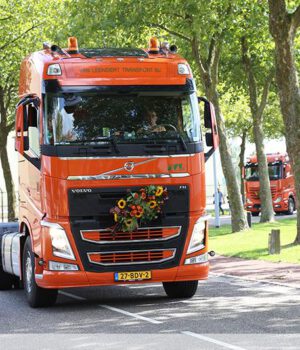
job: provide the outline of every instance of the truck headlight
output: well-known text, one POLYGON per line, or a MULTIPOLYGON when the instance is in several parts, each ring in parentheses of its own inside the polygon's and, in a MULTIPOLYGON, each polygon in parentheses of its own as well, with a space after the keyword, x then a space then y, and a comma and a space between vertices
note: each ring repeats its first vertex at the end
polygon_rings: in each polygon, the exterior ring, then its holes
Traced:
POLYGON ((248 197, 246 200, 247 203, 252 203, 252 202, 248 197))
POLYGON ((75 257, 71 247, 65 231, 59 224, 42 221, 41 225, 49 228, 49 233, 51 238, 52 248, 53 255, 59 257, 68 259, 73 260, 75 260, 75 257))
POLYGON ((282 197, 280 195, 278 198, 277 197, 275 201, 274 199, 274 203, 278 203, 282 201, 282 197))
POLYGON ((187 252, 187 254, 189 254, 201 249, 204 248, 205 231, 206 225, 204 220, 202 219, 204 218, 199 218, 195 224, 193 230, 189 245, 187 252))

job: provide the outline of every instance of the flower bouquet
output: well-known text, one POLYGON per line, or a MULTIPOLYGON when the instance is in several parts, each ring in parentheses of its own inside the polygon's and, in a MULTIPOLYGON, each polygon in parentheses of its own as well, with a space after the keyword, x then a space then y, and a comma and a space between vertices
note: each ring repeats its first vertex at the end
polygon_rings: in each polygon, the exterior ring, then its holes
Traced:
POLYGON ((167 189, 162 186, 149 185, 142 188, 136 192, 129 192, 127 196, 118 200, 117 205, 110 210, 110 212, 114 217, 115 225, 113 231, 120 230, 124 232, 131 232, 135 230, 143 223, 150 222, 157 218, 161 212, 163 206, 168 198, 168 194, 167 189))

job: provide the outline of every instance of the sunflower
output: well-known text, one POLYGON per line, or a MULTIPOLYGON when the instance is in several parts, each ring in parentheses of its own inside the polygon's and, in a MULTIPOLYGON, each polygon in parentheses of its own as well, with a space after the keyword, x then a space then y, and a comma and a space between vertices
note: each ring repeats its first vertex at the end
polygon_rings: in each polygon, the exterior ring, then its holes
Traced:
POLYGON ((117 204, 119 205, 117 206, 121 209, 124 209, 126 205, 126 201, 124 199, 120 199, 117 204))
POLYGON ((149 207, 152 209, 153 209, 157 206, 157 202, 155 200, 151 200, 149 203, 149 207))
POLYGON ((158 197, 162 195, 164 190, 162 186, 158 186, 156 190, 155 195, 156 196, 158 197))
POLYGON ((133 220, 132 219, 129 219, 125 220, 125 224, 128 228, 129 227, 132 225, 133 220))

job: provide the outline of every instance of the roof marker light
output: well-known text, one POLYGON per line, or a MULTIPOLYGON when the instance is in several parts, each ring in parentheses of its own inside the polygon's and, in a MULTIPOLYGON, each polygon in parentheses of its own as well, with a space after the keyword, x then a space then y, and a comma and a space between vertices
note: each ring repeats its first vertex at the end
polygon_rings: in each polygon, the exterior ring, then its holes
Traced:
POLYGON ((160 47, 159 46, 159 41, 156 37, 152 37, 151 39, 150 37, 149 46, 149 53, 154 54, 158 54, 159 52, 160 47))
POLYGON ((179 63, 178 66, 178 74, 183 75, 189 75, 190 73, 189 69, 187 65, 182 63, 179 63))
POLYGON ((62 73, 61 68, 59 64, 51 64, 50 66, 49 64, 47 71, 47 75, 53 76, 54 75, 61 75, 62 73))
POLYGON ((78 45, 77 38, 75 37, 69 37, 68 40, 68 52, 72 54, 78 53, 79 52, 78 49, 78 45))

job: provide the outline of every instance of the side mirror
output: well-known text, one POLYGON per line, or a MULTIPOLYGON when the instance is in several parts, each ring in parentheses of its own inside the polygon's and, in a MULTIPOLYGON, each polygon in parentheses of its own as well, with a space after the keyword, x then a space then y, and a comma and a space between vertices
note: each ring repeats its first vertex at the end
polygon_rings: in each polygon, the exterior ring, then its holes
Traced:
POLYGON ((16 114, 15 133, 16 131, 15 140, 15 150, 22 154, 29 149, 29 143, 28 136, 23 134, 26 132, 27 135, 28 127, 28 120, 26 111, 26 107, 22 104, 21 104, 17 106, 16 114))
POLYGON ((20 106, 17 106, 16 114, 15 131, 16 132, 15 137, 15 150, 22 154, 24 153, 24 106, 22 105, 18 105, 20 106))
POLYGON ((215 110, 213 104, 203 97, 198 97, 198 102, 204 102, 204 124, 205 128, 211 129, 211 132, 207 132, 205 135, 206 143, 207 146, 212 148, 207 152, 205 154, 205 160, 207 161, 211 155, 212 155, 219 145, 219 138, 215 114, 215 110))

